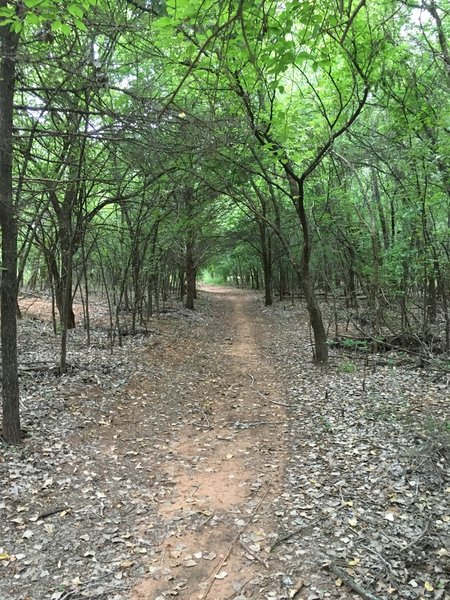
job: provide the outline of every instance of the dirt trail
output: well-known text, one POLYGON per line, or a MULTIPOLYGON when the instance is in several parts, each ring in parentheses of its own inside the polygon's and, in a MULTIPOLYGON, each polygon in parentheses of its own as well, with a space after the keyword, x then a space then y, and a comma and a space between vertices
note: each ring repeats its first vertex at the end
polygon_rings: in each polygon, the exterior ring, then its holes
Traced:
MULTIPOLYGON (((71 331, 70 372, 57 378, 52 371, 59 345, 48 320, 52 305, 44 298, 27 298, 19 328, 23 425, 28 434, 20 448, 0 446, 0 600, 57 600, 85 598, 108 600, 264 600, 353 598, 353 582, 380 598, 443 598, 448 587, 448 492, 448 383, 436 371, 405 366, 378 363, 381 357, 370 357, 370 368, 356 356, 332 350, 329 369, 318 369, 310 363, 311 348, 303 305, 278 304, 263 310, 259 295, 244 291, 204 288, 193 312, 168 299, 160 319, 154 318, 110 354, 107 307, 100 301, 92 305, 91 347, 87 348, 82 326, 71 331), (339 586, 333 564, 351 578, 339 586)), ((122 325, 126 333, 127 315, 122 315, 122 325)))
MULTIPOLYGON (((167 376, 187 391, 182 402, 196 409, 201 424, 197 427, 185 426, 175 431, 168 441, 169 460, 159 466, 172 483, 172 493, 161 501, 158 511, 159 526, 167 532, 148 564, 148 574, 133 591, 132 600, 153 600, 174 595, 181 600, 224 600, 234 598, 258 598, 257 589, 263 578, 270 545, 276 535, 275 524, 271 516, 271 500, 278 494, 285 453, 282 440, 284 418, 283 407, 278 404, 282 387, 276 377, 268 358, 262 355, 260 348, 265 335, 263 322, 251 313, 252 295, 231 289, 204 287, 202 293, 212 294, 213 306, 207 325, 190 332, 195 342, 178 337, 176 346, 172 350, 176 372, 167 376)), ((144 521, 141 525, 143 534, 155 524, 144 521)))

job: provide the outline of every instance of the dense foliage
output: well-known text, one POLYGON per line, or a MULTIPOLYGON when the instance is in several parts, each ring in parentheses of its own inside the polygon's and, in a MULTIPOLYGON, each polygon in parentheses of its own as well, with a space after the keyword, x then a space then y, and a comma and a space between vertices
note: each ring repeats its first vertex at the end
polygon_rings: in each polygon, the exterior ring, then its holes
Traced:
MULTIPOLYGON (((244 0, 76 0, 62 3, 51 0, 0 1, 2 80, 0 90, 2 142, 0 170, 3 244, 11 242, 3 261, 3 315, 18 292, 13 279, 28 289, 51 289, 59 316, 54 332, 61 331, 61 372, 66 366, 67 329, 76 326, 71 301, 80 292, 86 305, 85 324, 89 330, 88 297, 93 291, 105 294, 111 310, 111 330, 120 336, 120 310, 131 310, 133 334, 174 290, 193 308, 196 281, 202 270, 217 280, 264 289, 266 303, 300 292, 306 301, 314 336, 314 360, 326 364, 328 355, 328 332, 317 296, 333 299, 337 311, 376 338, 387 331, 440 340, 442 351, 450 349, 450 182, 448 177, 450 57, 448 41, 448 3, 432 0, 406 1, 244 0), (15 72, 4 78, 12 59, 15 72), (14 104, 8 113, 8 94, 14 104)), ((18 388, 12 384, 12 397, 4 391, 5 404, 18 403, 18 388)), ((3 345, 4 366, 16 350, 3 345)))

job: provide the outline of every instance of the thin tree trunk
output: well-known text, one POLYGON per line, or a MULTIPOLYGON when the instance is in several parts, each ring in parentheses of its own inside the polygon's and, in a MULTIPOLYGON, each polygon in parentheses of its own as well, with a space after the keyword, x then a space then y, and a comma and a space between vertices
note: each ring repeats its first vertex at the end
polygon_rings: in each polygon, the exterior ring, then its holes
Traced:
MULTIPOLYGON (((110 347, 110 351, 113 355, 114 340, 113 329, 114 331, 113 315, 113 311, 110 293, 108 287, 107 277, 106 276, 104 266, 101 255, 101 252, 99 252, 99 263, 102 281, 102 285, 106 296, 108 307, 109 319, 109 323, 110 331, 109 329, 110 347)), ((98 250, 98 244, 97 247, 98 250)))
POLYGON ((180 301, 183 301, 186 294, 185 277, 185 272, 184 268, 180 268, 179 271, 178 276, 178 280, 179 288, 178 293, 180 301))
POLYGON ((261 259, 263 270, 264 287, 265 297, 265 306, 271 306, 273 303, 273 291, 272 268, 272 258, 271 237, 266 225, 263 221, 258 223, 259 228, 261 252, 261 259))
MULTIPOLYGON (((85 305, 86 303, 85 312, 85 327, 87 338, 87 345, 89 348, 91 342, 90 335, 90 321, 89 298, 89 280, 87 266, 87 260, 84 242, 84 240, 82 244, 83 268, 84 289, 85 293, 85 305)), ((80 287, 81 290, 81 284, 80 287)))
POLYGON ((193 310, 194 308, 194 304, 196 288, 196 271, 194 263, 194 254, 192 245, 189 242, 186 249, 186 261, 185 265, 186 271, 186 302, 185 304, 186 308, 193 310))
MULTIPOLYGON (((17 325, 16 316, 18 291, 17 278, 17 227, 15 211, 13 203, 12 158, 13 148, 13 110, 16 56, 19 39, 17 35, 9 30, 7 26, 0 26, 1 61, 0 72, 0 224, 2 236, 2 262, 0 291, 1 323, 2 386, 3 400, 3 437, 8 444, 17 444, 21 441, 17 347, 17 325)), ((6 0, 0 0, 0 7, 6 7, 6 0)))
POLYGON ((327 364, 328 360, 328 347, 325 328, 323 322, 322 316, 315 292, 314 285, 314 280, 310 271, 311 242, 308 221, 304 203, 304 184, 293 178, 289 169, 285 170, 290 187, 291 197, 294 203, 301 225, 303 236, 303 242, 301 259, 299 264, 296 269, 299 283, 305 297, 310 320, 314 336, 314 362, 318 364, 327 364))
POLYGON ((382 234, 383 238, 384 247, 387 251, 390 245, 388 229, 385 215, 381 200, 379 187, 376 170, 371 166, 371 177, 372 181, 373 193, 379 217, 382 234))
POLYGON ((72 296, 72 252, 70 252, 67 257, 67 261, 65 266, 66 272, 64 273, 65 285, 63 293, 63 299, 61 315, 61 329, 60 352, 60 366, 59 368, 60 374, 64 374, 67 369, 67 341, 68 329, 72 329, 75 325, 74 318, 72 296))

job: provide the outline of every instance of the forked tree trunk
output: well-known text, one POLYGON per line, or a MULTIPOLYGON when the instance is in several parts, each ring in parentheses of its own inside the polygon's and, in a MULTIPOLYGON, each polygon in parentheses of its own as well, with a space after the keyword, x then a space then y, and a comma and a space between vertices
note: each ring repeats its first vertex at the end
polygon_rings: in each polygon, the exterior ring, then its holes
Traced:
MULTIPOLYGON (((18 286, 17 281, 17 225, 12 193, 13 109, 15 78, 15 65, 18 42, 18 36, 10 31, 7 26, 0 26, 0 58, 1 62, 0 73, 0 224, 2 236, 2 261, 0 294, 1 316, 2 391, 3 397, 3 437, 8 444, 17 444, 21 441, 17 348, 17 326, 16 317, 18 286)), ((6 1, 0 0, 0 7, 6 6, 6 1)))

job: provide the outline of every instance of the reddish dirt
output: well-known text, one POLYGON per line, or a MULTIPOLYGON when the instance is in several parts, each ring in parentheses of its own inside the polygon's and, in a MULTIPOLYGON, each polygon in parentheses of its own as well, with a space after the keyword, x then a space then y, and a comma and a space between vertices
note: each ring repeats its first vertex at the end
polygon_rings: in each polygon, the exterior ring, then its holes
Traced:
MULTIPOLYGON (((168 304, 158 320, 155 316, 133 336, 124 336, 124 346, 110 346, 107 307, 99 299, 91 304, 92 342, 88 348, 80 304, 75 306, 79 326, 70 332, 69 373, 55 378, 59 341, 50 328, 51 305, 48 300, 25 297, 21 308, 29 316, 19 323, 23 424, 27 434, 21 449, 1 447, 0 464, 1 600, 86 597, 113 600, 233 600, 351 598, 355 580, 382 598, 426 597, 434 584, 434 597, 443 598, 449 553, 441 546, 449 511, 441 490, 448 488, 444 463, 448 446, 446 402, 448 389, 442 374, 380 365, 376 356, 369 364, 334 352, 327 371, 310 365, 310 343, 303 306, 262 308, 260 298, 251 292, 206 287, 200 292, 197 311, 188 311, 175 302, 168 304), (342 586, 332 565, 345 570, 342 586)), ((126 328, 129 315, 123 311, 120 323, 126 328)))
MULTIPOLYGON (((171 460, 161 466, 161 470, 168 473, 173 484, 173 493, 159 505, 159 516, 168 534, 160 544, 157 561, 153 561, 154 575, 145 577, 132 594, 132 600, 154 600, 170 590, 181 600, 223 600, 234 597, 247 586, 257 581, 259 572, 264 571, 263 561, 256 559, 259 547, 270 546, 270 535, 274 536, 270 510, 271 498, 277 494, 283 467, 284 449, 281 442, 281 424, 284 419, 283 408, 275 403, 282 389, 269 362, 258 349, 262 325, 249 315, 250 297, 231 289, 204 287, 204 291, 221 297, 215 308, 224 312, 223 316, 211 315, 215 331, 210 333, 203 326, 196 344, 185 348, 182 340, 178 340, 178 357, 175 348, 171 347, 171 364, 180 366, 189 352, 191 365, 204 363, 211 343, 215 344, 213 359, 215 376, 210 383, 217 384, 218 373, 221 385, 198 406, 205 429, 193 433, 187 429, 168 443, 171 460), (190 511, 204 515, 203 525, 194 529, 177 527, 177 521, 190 511), (253 555, 239 536, 245 532, 256 545, 253 555), (217 351, 217 335, 223 340, 217 351)), ((205 397, 205 382, 194 379, 184 382, 188 388, 188 398, 191 402, 205 397)), ((142 385, 135 381, 133 393, 142 392, 142 385)), ((143 522, 143 530, 152 524, 143 522)))

